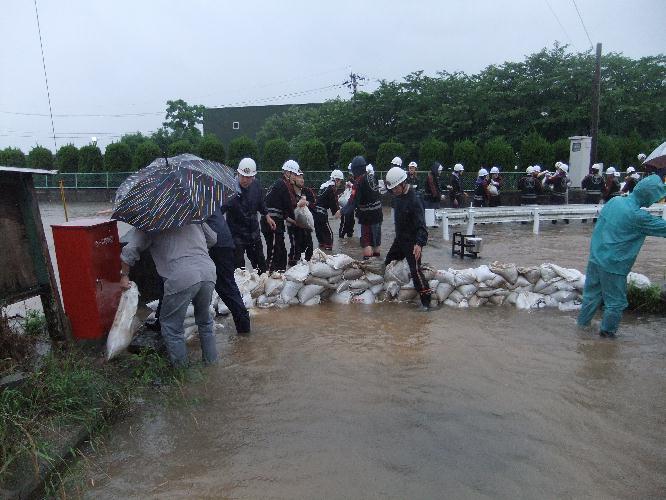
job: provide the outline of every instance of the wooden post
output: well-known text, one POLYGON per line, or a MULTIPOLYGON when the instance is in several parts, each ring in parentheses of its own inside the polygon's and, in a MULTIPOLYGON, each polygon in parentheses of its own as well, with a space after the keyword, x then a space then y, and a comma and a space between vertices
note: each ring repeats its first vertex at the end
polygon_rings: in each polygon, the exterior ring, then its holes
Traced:
POLYGON ((533 225, 533 234, 539 235, 540 224, 540 220, 539 209, 534 207, 533 212, 533 216, 534 220, 533 225))
POLYGON ((443 239, 444 241, 448 241, 450 240, 449 229, 449 225, 448 216, 446 212, 444 212, 442 218, 442 223, 443 239))
POLYGON ((592 96, 591 124, 590 128, 591 132, 591 145, 590 166, 595 163, 597 163, 597 146, 599 122, 600 90, 600 68, 602 45, 601 43, 597 43, 596 50, 596 59, 594 77, 593 81, 592 96))

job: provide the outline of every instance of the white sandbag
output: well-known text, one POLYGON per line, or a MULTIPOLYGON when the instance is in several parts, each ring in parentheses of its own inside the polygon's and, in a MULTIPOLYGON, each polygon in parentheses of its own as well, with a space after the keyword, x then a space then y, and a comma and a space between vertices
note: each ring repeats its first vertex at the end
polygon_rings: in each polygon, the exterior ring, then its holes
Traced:
POLYGON ((543 295, 548 296, 558 291, 555 284, 551 283, 552 284, 549 284, 538 292, 539 293, 543 295))
POLYGON ((312 257, 310 259, 310 263, 317 262, 326 262, 328 255, 323 251, 319 248, 315 248, 313 251, 312 257))
POLYGON ((146 308, 147 307, 153 311, 156 311, 159 303, 159 300, 154 300, 146 304, 146 308))
POLYGON ((534 285, 533 291, 536 293, 540 293, 540 291, 546 288, 549 284, 541 278, 539 278, 539 279, 534 285))
POLYGON ((338 293, 334 293, 329 299, 332 303, 339 304, 350 304, 353 295, 349 290, 338 293))
POLYGON ((541 278, 541 273, 538 267, 533 266, 531 267, 518 267, 517 269, 520 275, 521 275, 531 283, 534 284, 541 278))
POLYGON ((464 297, 461 292, 460 292, 456 289, 449 294, 447 300, 451 300, 457 304, 458 303, 463 300, 464 300, 464 297))
POLYGON ((316 295, 314 296, 308 300, 302 303, 302 305, 306 306, 310 306, 319 305, 321 302, 321 297, 320 295, 316 295))
POLYGON ((429 288, 431 292, 435 292, 436 289, 439 284, 439 282, 435 279, 430 279, 428 283, 428 288, 429 288))
POLYGON ((455 276, 452 272, 445 270, 438 270, 435 275, 434 279, 437 279, 441 283, 447 283, 455 287, 455 276))
POLYGON ((447 298, 444 302, 444 305, 451 307, 456 308, 458 307, 458 303, 452 300, 448 299, 447 298))
POLYGON ((538 308, 545 307, 545 303, 544 296, 540 294, 531 292, 522 292, 518 294, 516 301, 516 307, 522 310, 526 310, 538 308))
POLYGON ((511 303, 509 304, 515 305, 519 294, 516 292, 512 292, 507 295, 506 298, 506 302, 511 303))
POLYGON ((415 289, 411 288, 402 288, 398 294, 398 300, 402 302, 407 302, 413 300, 418 294, 418 293, 415 289))
POLYGON ((496 277, 491 280, 489 280, 485 282, 488 287, 496 289, 497 288, 508 287, 510 286, 508 282, 501 276, 500 275, 496 275, 496 277))
POLYGON ((482 298, 489 298, 495 295, 495 290, 487 288, 485 289, 478 289, 475 294, 482 298))
POLYGON ((437 270, 430 266, 426 264, 425 264, 421 266, 421 271, 425 280, 429 281, 436 278, 435 277, 437 272, 437 270))
POLYGON ((468 303, 470 308, 474 308, 479 307, 483 305, 488 302, 488 298, 483 298, 476 296, 478 295, 474 295, 468 299, 468 303))
POLYGON ((559 276, 567 281, 573 282, 578 280, 582 276, 581 272, 575 269, 569 269, 561 267, 551 263, 550 266, 553 271, 559 276))
POLYGON ((307 206, 302 207, 296 207, 294 210, 294 220, 298 223, 300 227, 311 230, 314 230, 314 221, 313 214, 307 206))
POLYGON ((490 297, 488 297, 488 303, 494 305, 500 306, 503 305, 503 304, 506 299, 506 297, 501 295, 494 295, 490 297))
POLYGON ((489 267, 492 272, 501 276, 510 284, 514 284, 518 277, 518 271, 516 265, 511 263, 502 263, 495 261, 489 267))
POLYGON ((339 283, 344 279, 342 274, 340 274, 331 277, 327 279, 328 283, 334 285, 332 284, 337 284, 339 283))
POLYGON ((551 284, 559 291, 572 291, 576 289, 575 285, 576 281, 572 282, 570 282, 565 280, 561 280, 551 284))
POLYGON ((222 315, 226 315, 230 313, 230 311, 226 304, 220 299, 216 310, 217 314, 222 315))
POLYGON ((471 269, 455 270, 451 270, 455 277, 455 286, 458 287, 462 285, 471 284, 476 281, 476 274, 474 269, 470 268, 471 269))
POLYGON ((634 272, 630 272, 627 277, 627 283, 632 285, 642 290, 648 288, 651 284, 650 280, 644 275, 634 272))
POLYGON ((582 292, 584 288, 585 284, 585 275, 581 275, 583 276, 578 280, 572 283, 575 289, 582 292))
POLYGON ((247 309, 251 309, 255 307, 255 300, 251 295, 250 293, 247 293, 242 296, 243 302, 246 308, 247 309))
POLYGON ((456 290, 462 294, 463 298, 468 299, 475 294, 477 290, 477 286, 474 284, 468 284, 464 285, 458 286, 456 290))
POLYGON ((400 291, 400 285, 398 282, 394 281, 388 281, 384 283, 384 289, 389 297, 392 298, 396 298, 400 291))
POLYGON ((348 291, 350 287, 350 282, 348 281, 341 281, 336 288, 336 293, 341 293, 345 291, 348 291))
POLYGON ((130 288, 122 292, 117 310, 110 330, 107 338, 106 347, 106 357, 107 361, 111 359, 127 348, 140 325, 140 321, 133 322, 137 310, 139 294, 137 286, 134 282, 130 282, 130 288))
POLYGON ((540 274, 541 272, 541 277, 543 281, 548 282, 554 278, 558 275, 548 262, 539 266, 540 274))
POLYGON ((458 303, 456 307, 461 309, 468 308, 469 306, 469 304, 467 300, 465 298, 458 303))
POLYGON ((286 304, 290 303, 291 300, 296 297, 299 290, 303 287, 303 283, 289 280, 286 280, 280 295, 281 300, 286 304))
POLYGON ((350 282, 349 287, 352 291, 359 292, 366 290, 370 287, 370 283, 365 279, 357 279, 359 280, 354 280, 350 282))
POLYGON ((315 296, 320 295, 324 288, 323 286, 319 285, 304 285, 298 292, 297 296, 300 303, 303 304, 311 299, 315 296))
POLYGON ((533 292, 534 290, 534 286, 531 284, 530 284, 526 286, 515 287, 512 289, 518 293, 523 292, 533 292))
POLYGON ((292 267, 284 273, 285 278, 290 281, 297 282, 303 282, 307 278, 310 273, 310 268, 307 262, 300 262, 292 267))
POLYGON ((554 299, 551 295, 545 295, 543 299, 543 303, 544 303, 543 307, 558 307, 559 303, 558 301, 554 299))
POLYGON ((558 304, 558 310, 568 312, 572 311, 576 311, 580 310, 582 303, 579 301, 571 301, 569 302, 562 302, 558 304))
POLYGON ((566 302, 571 302, 580 298, 580 296, 577 292, 573 291, 569 291, 561 290, 563 291, 558 291, 550 295, 551 298, 555 300, 559 303, 566 302))
POLYGON ((287 303, 291 306, 299 305, 301 303, 298 300, 297 296, 293 298, 287 303))
POLYGON ((505 297, 511 294, 512 292, 509 290, 501 288, 495 290, 494 296, 503 296, 505 297))
POLYGON ((403 260, 390 262, 386 267, 384 276, 386 281, 396 281, 402 284, 408 283, 411 278, 409 268, 407 261, 404 258, 403 260))
POLYGON ((310 262, 310 275, 316 277, 324 278, 326 279, 338 274, 341 274, 341 271, 333 269, 330 265, 324 262, 310 262))
POLYGON ((345 269, 342 274, 344 279, 349 281, 357 279, 359 279, 364 275, 364 271, 361 269, 357 267, 350 267, 346 269, 345 269))
POLYGON ((310 275, 305 281, 304 279, 304 285, 319 285, 323 287, 332 288, 330 287, 334 288, 331 283, 327 279, 314 276, 310 275))
POLYGON ((480 282, 484 282, 490 280, 492 280, 498 275, 493 272, 490 269, 487 265, 481 265, 475 269, 476 279, 480 282))
POLYGON ((282 277, 278 278, 270 277, 266 279, 264 293, 268 296, 276 296, 280 294, 284 285, 285 280, 282 277))
POLYGON ((372 286, 371 286, 369 290, 376 296, 383 292, 384 288, 384 283, 379 283, 372 286))
POLYGON ((198 328, 196 324, 195 325, 184 328, 184 338, 186 343, 188 343, 195 339, 198 333, 198 328))
POLYGON ((256 300, 256 306, 260 308, 267 308, 273 306, 276 301, 279 297, 275 296, 260 295, 256 300))
POLYGON ((343 192, 338 198, 338 202, 341 208, 345 206, 348 202, 351 195, 352 189, 350 188, 346 188, 343 192))
POLYGON ((354 263, 353 259, 347 255, 343 254, 337 254, 335 255, 327 256, 326 261, 329 265, 335 269, 339 270, 348 268, 350 266, 354 263))
POLYGON ((373 285, 380 284, 384 282, 384 280, 383 276, 374 273, 368 272, 365 277, 371 285, 373 285))
POLYGON ((533 284, 524 277, 519 275, 515 283, 514 284, 516 288, 528 287, 532 288, 533 284))
POLYGON ((375 303, 375 296, 370 290, 366 290, 362 293, 351 298, 351 303, 367 304, 371 304, 375 303))

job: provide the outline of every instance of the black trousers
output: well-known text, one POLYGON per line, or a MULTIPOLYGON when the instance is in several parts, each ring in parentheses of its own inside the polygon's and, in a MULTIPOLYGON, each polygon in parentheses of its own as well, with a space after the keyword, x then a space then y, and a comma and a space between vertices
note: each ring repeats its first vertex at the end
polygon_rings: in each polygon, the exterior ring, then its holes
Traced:
POLYGON ((209 251, 210 256, 215 263, 217 278, 215 288, 220 298, 230 310, 236 327, 237 333, 250 333, 250 320, 249 313, 244 304, 237 285, 234 278, 234 262, 235 260, 234 249, 228 248, 213 247, 209 251))
POLYGON ((413 254, 413 249, 416 242, 408 242, 400 241, 396 239, 391 246, 385 258, 385 265, 395 260, 398 261, 403 259, 407 260, 415 289, 418 291, 423 305, 429 306, 432 292, 421 270, 421 259, 416 259, 413 254))
POLYGON ((328 215, 318 212, 314 212, 315 233, 320 247, 331 251, 333 243, 333 233, 328 220, 328 215))
POLYGON ((501 206, 501 195, 496 195, 498 196, 492 196, 489 198, 488 205, 490 207, 494 207, 501 206))
POLYGON ((353 237, 355 221, 353 214, 348 216, 342 215, 340 220, 339 233, 339 238, 349 237, 349 238, 353 237))
POLYGON ((235 247, 235 268, 245 268, 245 255, 246 253, 252 265, 253 269, 258 271, 260 275, 267 271, 266 260, 263 253, 263 247, 261 238, 258 234, 257 237, 254 241, 248 243, 238 239, 234 239, 235 247))
POLYGON ((284 221, 280 219, 274 218, 276 225, 276 231, 272 230, 263 217, 260 222, 261 230, 266 242, 266 254, 267 268, 269 272, 277 271, 282 272, 286 270, 287 266, 287 253, 284 239, 285 227, 284 221))
POLYGON ((295 265, 300 259, 302 253, 305 253, 305 258, 309 261, 313 254, 313 248, 312 231, 294 226, 289 226, 287 230, 290 242, 290 247, 288 257, 289 266, 295 265))

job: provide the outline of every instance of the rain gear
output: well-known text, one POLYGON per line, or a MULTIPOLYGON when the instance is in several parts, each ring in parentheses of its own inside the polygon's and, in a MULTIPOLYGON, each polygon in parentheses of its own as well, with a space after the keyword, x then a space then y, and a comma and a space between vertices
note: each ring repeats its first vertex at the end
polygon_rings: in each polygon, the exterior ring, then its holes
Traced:
POLYGON ((626 294, 626 278, 632 267, 642 246, 646 236, 655 236, 666 237, 666 221, 641 209, 657 202, 666 196, 666 188, 662 180, 656 175, 650 175, 638 183, 632 193, 625 197, 615 197, 608 202, 602 210, 592 235, 582 307, 578 319, 578 325, 585 326, 589 323, 603 300, 604 310, 601 331, 613 333, 617 330, 623 310, 627 307, 626 294))

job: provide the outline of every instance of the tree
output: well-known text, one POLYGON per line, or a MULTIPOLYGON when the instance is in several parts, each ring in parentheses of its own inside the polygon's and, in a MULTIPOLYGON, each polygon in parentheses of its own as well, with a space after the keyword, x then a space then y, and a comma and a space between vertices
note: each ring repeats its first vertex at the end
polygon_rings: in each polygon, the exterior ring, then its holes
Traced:
POLYGON ((199 156, 205 159, 214 161, 225 164, 226 154, 224 146, 216 136, 212 134, 206 134, 199 144, 199 156))
POLYGON ((529 165, 537 165, 544 166, 548 168, 554 164, 553 147, 547 142, 545 138, 536 132, 533 132, 526 136, 521 143, 520 156, 520 163, 523 168, 529 165))
POLYGON ((377 152, 375 163, 378 170, 383 170, 388 168, 393 158, 397 156, 405 159, 406 153, 406 149, 404 145, 398 142, 390 141, 389 142, 385 142, 379 145, 377 152))
POLYGON ((167 156, 176 156, 181 155, 185 153, 194 153, 194 147, 191 142, 186 139, 181 139, 178 141, 172 142, 167 149, 167 156))
POLYGON ((315 171, 328 170, 329 166, 327 157, 326 148, 323 142, 317 139, 311 139, 302 144, 299 151, 299 165, 303 171, 315 171))
POLYGON ((48 149, 44 147, 40 146, 35 146, 29 153, 27 159, 27 165, 31 168, 52 169, 54 165, 54 160, 52 152, 48 149))
POLYGON ((78 171, 79 161, 79 150, 72 144, 68 144, 59 148, 56 154, 55 161, 56 168, 62 173, 70 173, 78 171))
POLYGON ((354 141, 349 141, 341 144, 339 154, 339 165, 343 172, 346 171, 347 166, 355 156, 364 155, 366 154, 365 148, 361 143, 354 141))
POLYGON ((242 158, 249 157, 255 159, 259 157, 257 144, 253 140, 246 136, 241 136, 232 140, 229 145, 229 166, 236 168, 242 158))
POLYGON ((570 140, 567 138, 561 138, 553 143, 553 150, 556 161, 561 161, 565 163, 569 163, 570 151, 570 140))
POLYGON ((115 171, 118 172, 126 172, 132 170, 132 158, 130 148, 127 144, 120 142, 110 144, 106 147, 104 157, 104 167, 107 172, 115 171))
POLYGON ((290 149, 289 144, 284 138, 274 138, 276 139, 271 139, 266 142, 263 148, 262 169, 267 170, 280 170, 284 162, 290 158, 290 149))
POLYGON ((100 148, 94 144, 90 144, 79 148, 79 172, 101 172, 104 168, 103 157, 100 148))
POLYGON ((619 142, 611 137, 604 134, 599 134, 598 139, 598 152, 597 157, 599 162, 604 163, 604 167, 613 166, 619 169, 621 166, 621 148, 619 142))
POLYGON ((12 167, 26 167, 26 161, 25 154, 21 150, 17 148, 8 147, 3 150, 0 150, 0 165, 12 167))
POLYGON ((132 169, 137 170, 147 166, 156 159, 163 156, 161 149, 156 143, 151 140, 147 140, 140 144, 138 146, 132 158, 132 169))
POLYGON ((463 164, 466 170, 477 170, 480 166, 480 153, 478 145, 474 142, 468 139, 456 142, 453 149, 454 162, 463 164))
POLYGON ((513 149, 509 143, 502 137, 498 137, 489 141, 484 145, 483 154, 483 163, 488 166, 501 166, 505 171, 515 165, 516 159, 513 149))
POLYGON ((447 144, 437 139, 431 137, 425 140, 420 144, 419 151, 419 162, 421 170, 429 170, 431 165, 436 161, 444 164, 448 156, 448 148, 447 144))
POLYGON ((140 144, 144 143, 145 141, 149 140, 149 137, 145 136, 140 132, 137 132, 129 134, 125 134, 120 138, 120 142, 128 146, 131 154, 133 157, 140 144))

